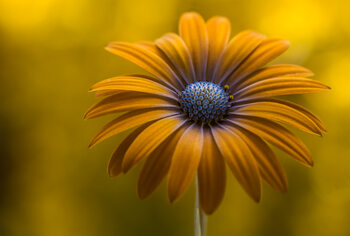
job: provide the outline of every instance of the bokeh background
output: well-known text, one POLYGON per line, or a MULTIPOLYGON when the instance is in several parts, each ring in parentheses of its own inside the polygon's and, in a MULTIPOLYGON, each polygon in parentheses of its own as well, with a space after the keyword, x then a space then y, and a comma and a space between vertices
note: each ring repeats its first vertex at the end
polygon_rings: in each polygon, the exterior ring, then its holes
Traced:
POLYGON ((307 235, 330 236, 350 236, 350 152, 350 4, 348 0, 245 0, 214 0, 147 0, 0 0, 0 77, 1 81, 0 118, 1 135, 0 184, 0 236, 22 235, 49 236, 82 235, 86 236, 105 235, 131 236, 136 235, 193 235, 193 214, 194 186, 174 205, 168 204, 164 184, 148 200, 140 201, 136 194, 137 168, 126 176, 111 179, 107 176, 106 167, 110 154, 127 133, 109 139, 90 150, 86 148, 92 136, 110 117, 87 121, 82 120, 84 111, 98 99, 87 92, 89 87, 97 81, 117 75, 133 72, 142 72, 136 66, 103 50, 104 46, 111 40, 125 41, 152 40, 170 31, 177 31, 177 24, 180 14, 191 9, 200 12, 206 19, 214 15, 223 15, 231 20, 233 34, 245 29, 254 29, 267 35, 287 38, 291 43, 291 49, 274 62, 301 64, 313 70, 317 79, 331 86, 333 90, 327 93, 297 96, 291 98, 311 109, 325 122, 329 132, 322 138, 295 131, 311 149, 316 165, 311 169, 299 165, 282 152, 277 151, 279 158, 284 165, 289 179, 289 190, 287 194, 280 195, 264 184, 262 202, 257 204, 250 200, 230 174, 225 197, 221 206, 209 219, 208 236, 242 235, 247 236, 302 236, 307 235))

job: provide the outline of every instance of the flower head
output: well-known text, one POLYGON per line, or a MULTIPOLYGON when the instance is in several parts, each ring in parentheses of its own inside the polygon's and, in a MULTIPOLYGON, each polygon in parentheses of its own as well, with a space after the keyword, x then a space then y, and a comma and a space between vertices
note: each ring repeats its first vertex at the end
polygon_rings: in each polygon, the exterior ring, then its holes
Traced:
POLYGON ((215 122, 222 120, 227 111, 230 106, 229 102, 230 98, 229 93, 219 86, 211 82, 203 81, 191 83, 180 93, 179 100, 182 109, 184 113, 190 119, 196 122, 209 125, 215 122))
POLYGON ((259 201, 261 196, 261 177, 278 192, 285 192, 287 188, 287 180, 282 167, 267 142, 278 147, 306 166, 314 165, 310 154, 303 142, 279 123, 293 126, 307 132, 321 136, 325 129, 323 123, 309 111, 295 103, 271 97, 284 95, 309 93, 326 91, 330 88, 317 81, 307 78, 313 75, 311 71, 300 66, 283 64, 270 66, 264 66, 269 62, 284 52, 290 45, 287 41, 276 38, 267 38, 263 35, 252 31, 243 31, 229 40, 230 32, 230 23, 225 17, 212 17, 206 23, 198 13, 190 12, 182 15, 179 26, 179 35, 172 33, 167 34, 153 42, 126 43, 122 42, 112 42, 105 49, 136 64, 152 75, 135 74, 116 77, 99 82, 90 89, 104 98, 87 111, 85 118, 89 119, 111 113, 125 112, 105 126, 93 139, 90 147, 111 136, 129 129, 135 128, 122 142, 113 154, 108 167, 109 175, 113 177, 129 171, 141 161, 145 160, 138 181, 138 195, 143 199, 149 196, 167 175, 168 196, 171 202, 179 198, 186 190, 197 173, 201 207, 208 214, 212 213, 219 205, 224 195, 226 179, 225 165, 227 164, 238 181, 244 189, 255 201, 259 201))

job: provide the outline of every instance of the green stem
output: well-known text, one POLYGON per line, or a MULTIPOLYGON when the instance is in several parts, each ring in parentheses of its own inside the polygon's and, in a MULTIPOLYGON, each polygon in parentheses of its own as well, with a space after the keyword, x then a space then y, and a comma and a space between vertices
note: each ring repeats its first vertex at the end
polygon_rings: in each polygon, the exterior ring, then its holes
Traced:
POLYGON ((199 196, 199 190, 198 181, 198 177, 196 177, 196 192, 195 205, 194 220, 195 232, 195 236, 206 236, 206 232, 207 218, 206 216, 201 209, 200 205, 199 196))

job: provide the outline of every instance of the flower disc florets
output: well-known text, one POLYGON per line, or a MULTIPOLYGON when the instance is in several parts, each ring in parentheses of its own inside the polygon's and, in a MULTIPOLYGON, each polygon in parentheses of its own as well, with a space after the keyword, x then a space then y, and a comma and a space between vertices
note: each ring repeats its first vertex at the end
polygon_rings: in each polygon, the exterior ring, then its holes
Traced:
POLYGON ((229 93, 224 89, 218 85, 210 82, 203 81, 190 84, 182 91, 179 97, 179 102, 184 113, 193 121, 208 124, 221 120, 226 113, 227 110, 230 105, 229 101, 230 97, 229 93))

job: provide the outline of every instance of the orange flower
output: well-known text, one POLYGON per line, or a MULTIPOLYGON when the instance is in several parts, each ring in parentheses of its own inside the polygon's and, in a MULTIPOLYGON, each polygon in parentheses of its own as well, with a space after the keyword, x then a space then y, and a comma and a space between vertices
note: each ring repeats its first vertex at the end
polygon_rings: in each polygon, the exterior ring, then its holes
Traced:
POLYGON ((200 204, 205 213, 210 214, 218 207, 224 195, 226 179, 225 163, 229 166, 233 174, 244 189, 255 201, 259 201, 261 196, 261 177, 278 192, 285 192, 287 188, 287 180, 282 167, 265 141, 281 149, 306 166, 312 166, 313 162, 307 147, 292 133, 276 122, 294 126, 304 131, 321 136, 325 129, 321 121, 306 109, 292 102, 271 97, 284 95, 309 93, 327 91, 329 87, 317 81, 306 78, 314 75, 311 71, 300 66, 284 64, 262 67, 288 49, 289 42, 276 38, 267 38, 263 35, 252 31, 243 31, 230 40, 230 23, 225 17, 212 17, 206 23, 198 13, 190 12, 182 15, 179 26, 179 35, 172 33, 167 34, 153 42, 142 42, 136 43, 114 42, 105 47, 110 52, 127 59, 149 72, 152 76, 136 74, 116 77, 102 81, 92 86, 91 91, 106 97, 89 109, 84 118, 89 119, 116 112, 125 112, 105 126, 93 139, 90 147, 111 136, 131 128, 136 128, 119 146, 113 154, 108 167, 109 175, 113 177, 129 171, 143 159, 145 159, 138 181, 138 194, 142 200, 147 197, 154 191, 164 178, 168 175, 168 195, 171 202, 177 200, 186 190, 196 174, 198 175, 200 204))

